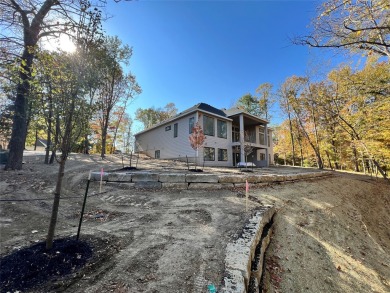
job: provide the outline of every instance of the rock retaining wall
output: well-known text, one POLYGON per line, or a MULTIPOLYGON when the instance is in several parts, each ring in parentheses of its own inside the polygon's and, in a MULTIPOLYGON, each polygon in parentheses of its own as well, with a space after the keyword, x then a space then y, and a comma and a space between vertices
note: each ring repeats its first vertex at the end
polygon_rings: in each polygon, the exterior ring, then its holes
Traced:
POLYGON ((272 206, 264 206, 261 210, 257 211, 244 228, 242 234, 239 238, 228 244, 226 248, 225 267, 225 275, 222 286, 221 292, 230 293, 258 293, 260 289, 260 284, 262 276, 264 260, 264 253, 269 244, 272 230, 272 219, 276 209, 272 206))
POLYGON ((333 174, 331 171, 322 171, 320 172, 312 172, 289 174, 280 175, 278 174, 220 174, 208 174, 170 173, 136 172, 131 172, 127 173, 121 172, 103 172, 105 173, 95 172, 91 172, 91 180, 96 181, 104 181, 108 183, 110 182, 133 183, 128 187, 141 188, 149 188, 156 189, 163 188, 186 189, 215 189, 239 187, 244 187, 246 180, 251 184, 264 185, 274 182, 285 182, 310 179, 320 177, 329 176, 333 174))

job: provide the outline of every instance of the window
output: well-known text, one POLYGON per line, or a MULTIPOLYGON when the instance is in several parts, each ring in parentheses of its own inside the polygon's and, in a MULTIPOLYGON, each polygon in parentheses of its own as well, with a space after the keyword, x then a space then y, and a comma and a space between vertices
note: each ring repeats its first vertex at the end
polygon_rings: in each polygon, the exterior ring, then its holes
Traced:
POLYGON ((171 129, 171 125, 165 127, 165 131, 170 131, 171 129))
POLYGON ((270 142, 270 134, 268 131, 267 140, 268 146, 269 148, 271 143, 270 142))
POLYGON ((190 119, 189 117, 189 134, 191 134, 193 130, 193 129, 195 126, 195 117, 191 117, 190 119))
POLYGON ((174 137, 177 137, 178 135, 178 123, 175 123, 174 126, 174 137))
POLYGON ((226 121, 217 120, 217 136, 221 138, 225 138, 226 140, 227 136, 227 125, 226 121))
POLYGON ((265 154, 264 153, 260 153, 260 160, 262 161, 266 160, 265 154))
POLYGON ((204 161, 215 161, 215 149, 213 148, 208 147, 204 147, 204 161))
POLYGON ((214 118, 204 115, 203 118, 203 125, 204 133, 205 135, 214 136, 214 118))
POLYGON ((218 161, 226 161, 228 160, 228 156, 227 149, 218 149, 218 161))
POLYGON ((158 159, 160 158, 160 150, 156 150, 155 153, 155 158, 158 159))
POLYGON ((239 142, 240 140, 240 134, 239 127, 233 127, 232 130, 232 136, 233 142, 239 142))
POLYGON ((265 144, 265 140, 264 129, 265 128, 261 127, 259 129, 259 142, 262 146, 263 145, 265 144))

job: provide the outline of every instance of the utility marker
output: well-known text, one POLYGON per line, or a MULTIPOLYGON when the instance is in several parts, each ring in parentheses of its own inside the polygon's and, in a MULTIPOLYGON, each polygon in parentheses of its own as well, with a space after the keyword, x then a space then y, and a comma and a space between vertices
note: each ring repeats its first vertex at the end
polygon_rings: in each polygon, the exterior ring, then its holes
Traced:
POLYGON ((247 179, 246 182, 246 212, 248 212, 248 200, 249 188, 249 184, 247 179))

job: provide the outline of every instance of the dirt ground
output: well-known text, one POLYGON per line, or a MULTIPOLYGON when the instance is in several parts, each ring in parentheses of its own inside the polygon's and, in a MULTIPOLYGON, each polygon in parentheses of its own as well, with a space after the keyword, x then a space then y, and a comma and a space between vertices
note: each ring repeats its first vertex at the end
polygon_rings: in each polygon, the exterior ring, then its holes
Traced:
POLYGON ((304 182, 296 183, 290 186, 278 186, 259 191, 260 199, 274 201, 279 208, 275 220, 275 232, 267 253, 267 270, 266 283, 271 283, 269 292, 390 292, 390 186, 382 181, 377 181, 367 176, 344 174, 339 174, 332 178, 310 182, 304 182))
MULTIPOLYGON (((91 183, 83 225, 81 238, 92 245, 94 254, 85 267, 67 276, 56 278, 27 291, 29 292, 207 292, 206 287, 212 283, 219 289, 223 278, 225 250, 226 244, 239 235, 245 222, 251 213, 245 213, 245 201, 240 190, 195 191, 191 190, 143 190, 127 189, 114 184, 104 185, 100 194, 99 183, 91 183)), ((274 233, 266 258, 265 292, 390 292, 390 189, 388 184, 365 176, 338 174, 330 178, 268 186, 251 190, 251 212, 263 204, 275 204, 278 210, 274 220, 274 233)), ((45 239, 52 205, 52 194, 55 184, 58 166, 43 165, 41 156, 32 155, 25 158, 26 162, 22 171, 0 171, 0 252, 3 257, 23 247, 30 246, 45 239)), ((112 170, 122 167, 120 157, 109 157, 103 161, 96 156, 72 155, 67 164, 56 234, 56 238, 67 237, 76 234, 87 177, 90 170, 112 170)), ((139 168, 154 167, 171 171, 178 166, 152 161, 140 162, 139 168)), ((263 172, 295 172, 304 170, 280 167, 264 169, 263 172)), ((236 169, 222 170, 207 168, 207 172, 236 172, 236 169)))

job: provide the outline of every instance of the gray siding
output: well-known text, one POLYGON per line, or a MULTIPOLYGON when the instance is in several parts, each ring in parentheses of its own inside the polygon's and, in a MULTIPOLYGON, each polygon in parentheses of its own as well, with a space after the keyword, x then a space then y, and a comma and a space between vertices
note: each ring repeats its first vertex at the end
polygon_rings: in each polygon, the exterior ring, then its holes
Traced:
MULTIPOLYGON (((204 161, 204 151, 202 147, 198 152, 198 158, 197 162, 199 165, 212 166, 233 166, 232 139, 232 121, 214 115, 210 113, 205 113, 197 111, 191 114, 186 115, 170 122, 161 125, 153 129, 144 131, 137 135, 135 145, 136 151, 143 152, 151 157, 155 157, 155 151, 160 150, 160 159, 179 159, 184 161, 187 155, 192 160, 196 156, 196 152, 191 147, 189 141, 189 119, 193 117, 197 120, 203 129, 203 114, 214 118, 214 126, 215 136, 206 135, 206 139, 204 145, 206 147, 210 147, 215 149, 215 157, 214 161, 204 161), (217 137, 217 120, 222 120, 227 122, 227 139, 217 137), (228 161, 218 161, 218 149, 226 149, 228 154, 228 161), (174 138, 174 124, 178 123, 178 135, 174 138), (170 126, 170 130, 166 131, 166 126, 170 126)), ((256 145, 259 147, 267 147, 264 145, 259 145, 259 132, 257 126, 255 130, 256 138, 256 145)), ((271 147, 268 147, 268 152, 271 160, 269 164, 273 164, 273 148, 271 143, 271 147)), ((260 158, 260 153, 265 153, 264 149, 256 151, 257 158, 260 158)))
MULTIPOLYGON (((203 114, 214 118, 214 124, 215 136, 210 136, 206 135, 206 138, 204 146, 206 147, 210 147, 215 149, 215 161, 204 161, 205 166, 233 166, 232 148, 231 144, 232 140, 232 122, 227 120, 222 119, 208 114, 201 113, 201 115, 199 118, 199 124, 203 127, 203 114), (217 120, 222 120, 227 122, 227 139, 217 137, 217 120), (227 149, 228 153, 228 161, 218 161, 218 148, 223 149, 227 149)), ((203 149, 199 151, 199 162, 203 163, 203 158, 204 156, 203 149)))
POLYGON ((189 135, 189 118, 195 117, 195 113, 188 115, 180 118, 169 123, 164 124, 154 129, 147 131, 136 136, 136 150, 147 154, 154 158, 156 150, 160 150, 160 159, 171 159, 188 156, 192 157, 196 154, 191 147, 188 139, 189 135), (174 124, 178 122, 178 133, 177 137, 174 137, 174 124), (166 131, 167 126, 171 126, 170 130, 166 131))

